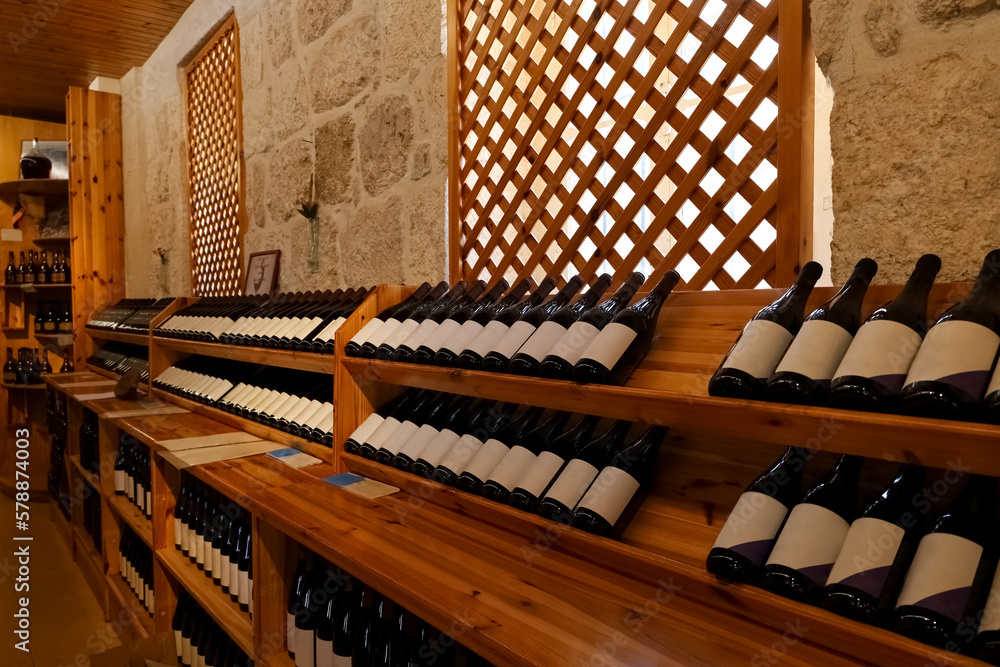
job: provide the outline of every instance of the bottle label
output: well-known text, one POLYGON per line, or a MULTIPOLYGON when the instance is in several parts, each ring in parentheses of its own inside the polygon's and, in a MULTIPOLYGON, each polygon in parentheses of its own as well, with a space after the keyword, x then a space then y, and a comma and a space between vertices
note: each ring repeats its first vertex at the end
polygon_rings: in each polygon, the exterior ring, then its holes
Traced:
POLYGON ((981 546, 970 540, 959 536, 945 533, 930 533, 922 538, 899 596, 897 607, 913 605, 935 611, 957 622, 962 619, 983 550, 981 546))
POLYGON ((852 341, 852 336, 846 329, 834 323, 822 320, 813 320, 805 322, 776 369, 776 373, 787 372, 794 372, 819 382, 831 380, 852 341))
POLYGON ((334 339, 336 333, 339 329, 346 321, 345 317, 341 316, 332 321, 330 324, 314 337, 314 340, 319 340, 325 342, 327 342, 334 339))
MULTIPOLYGON (((181 548, 182 540, 182 523, 179 516, 174 516, 174 525, 175 547, 181 548)), ((117 473, 116 474, 115 483, 116 491, 120 489, 124 490, 124 480, 119 488, 117 473)))
POLYGON ((442 348, 452 337, 459 333, 463 325, 452 319, 446 319, 436 327, 432 335, 428 336, 420 345, 428 347, 432 352, 436 352, 442 348))
POLYGON ((403 323, 395 318, 391 318, 385 322, 385 323, 372 333, 366 342, 366 344, 370 344, 377 348, 383 342, 403 323))
POLYGON ((483 442, 471 434, 466 434, 456 443, 441 462, 438 466, 446 468, 459 476, 466 468, 468 464, 482 448, 483 442))
POLYGON ((399 453, 408 440, 418 431, 418 426, 413 422, 408 420, 400 425, 392 434, 381 447, 381 450, 386 450, 394 456, 399 453))
POLYGON ((729 549, 745 557, 755 565, 763 564, 788 513, 787 507, 777 500, 765 494, 753 491, 749 491, 742 494, 729 516, 714 544, 714 548, 729 549))
MULTIPOLYGON (((232 560, 229 562, 229 573, 231 594, 238 594, 239 586, 239 578, 238 563, 232 560)), ((230 558, 236 558, 237 554, 233 553, 230 558)), ((294 617, 292 620, 292 628, 294 631, 294 617)), ((293 646, 293 644, 289 644, 289 646, 293 646)))
POLYGON ((423 424, 417 431, 404 445, 399 453, 409 457, 410 461, 415 461, 422 455, 424 451, 434 439, 438 435, 439 431, 429 424, 423 424))
POLYGON ((398 347, 402 343, 426 324, 433 329, 439 326, 431 320, 425 320, 421 323, 411 319, 407 319, 398 327, 394 331, 391 335, 387 337, 381 344, 394 349, 398 347))
POLYGON ((315 631, 296 628, 295 637, 295 667, 315 667, 315 631))
POLYGON ((239 585, 238 600, 240 605, 248 605, 250 602, 250 584, 248 576, 249 575, 248 571, 239 570, 239 585))
POLYGON ((507 359, 509 359, 517 353, 536 330, 534 326, 526 322, 518 321, 513 324, 492 350, 507 359))
POLYGON ((125 476, 125 470, 114 470, 114 476, 115 492, 124 492, 126 487, 125 476))
POLYGON ((430 319, 426 319, 418 325, 404 338, 400 339, 399 343, 392 347, 398 347, 402 345, 414 351, 429 338, 439 326, 439 324, 430 319))
POLYGON ((221 548, 212 547, 211 556, 211 569, 213 573, 220 572, 220 577, 221 575, 222 564, 221 557, 221 548))
POLYGON ((377 317, 370 320, 351 338, 350 342, 361 345, 368 341, 371 335, 385 323, 377 317))
POLYGON ((44 322, 42 327, 44 331, 54 331, 55 329, 55 323, 51 322, 44 322))
POLYGON ((946 321, 930 328, 922 345, 918 351, 905 381, 906 385, 924 381, 934 381, 946 383, 961 390, 977 401, 983 397, 997 351, 1000 346, 1000 337, 987 327, 968 321, 946 321))
POLYGON ((767 561, 767 565, 777 564, 791 568, 807 576, 818 586, 824 586, 840 551, 850 527, 846 521, 831 510, 809 503, 800 503, 793 508, 781 532, 767 561))
POLYGON ((367 444, 373 447, 377 452, 388 439, 396 429, 400 426, 400 422, 394 417, 388 417, 382 423, 363 444, 367 444))
POLYGON ((1000 630, 1000 565, 998 565, 984 609, 983 617, 980 622, 978 632, 993 631, 1000 630))
POLYGON ((433 467, 437 467, 459 439, 458 435, 449 429, 442 429, 434 439, 429 443, 420 457, 423 460, 433 467))
POLYGON ((225 590, 229 589, 230 584, 229 557, 230 556, 224 556, 220 568, 220 586, 225 590))
POLYGON ((465 472, 473 476, 480 481, 485 481, 498 465, 505 457, 510 450, 508 446, 496 439, 490 439, 486 441, 467 466, 465 472))
POLYGON ((605 327, 586 350, 582 358, 593 360, 609 370, 613 369, 637 336, 636 332, 628 326, 619 323, 613 322, 605 327))
POLYGON ((904 536, 904 529, 890 522, 870 517, 861 517, 852 524, 828 579, 827 585, 838 583, 863 591, 876 599, 880 597, 904 536))
POLYGON ((551 452, 543 451, 536 458, 535 462, 518 483, 517 487, 522 488, 537 498, 543 492, 565 463, 564 459, 551 452))
POLYGON ((317 637, 315 641, 315 648, 316 654, 315 667, 335 667, 333 651, 333 644, 332 640, 324 640, 317 637))
POLYGON ((573 510, 599 473, 598 469, 581 459, 573 459, 566 466, 547 492, 544 497, 560 502, 570 510, 573 510))
POLYGON ((333 655, 333 663, 334 667, 352 667, 353 664, 351 656, 345 656, 333 655))
POLYGON ((779 324, 765 320, 750 320, 723 363, 722 368, 730 368, 747 373, 759 380, 765 380, 770 377, 792 343, 792 332, 779 324))
POLYGON ((916 354, 922 343, 922 337, 915 331, 906 325, 888 320, 877 320, 865 324, 861 327, 836 372, 835 377, 854 376, 869 378, 896 394, 902 389, 904 381, 916 354))
POLYGON ((484 328, 476 338, 465 348, 483 358, 503 337, 509 329, 508 326, 498 321, 490 321, 484 328))
POLYGON ((518 445, 511 448, 489 476, 489 480, 509 491, 517 487, 519 481, 537 460, 536 455, 524 447, 518 445))
POLYGON ((552 348, 548 354, 557 356, 573 367, 577 363, 585 351, 599 334, 600 330, 588 323, 578 321, 573 324, 552 348))
POLYGON ((439 349, 447 350, 458 356, 466 348, 469 343, 473 342, 484 328, 482 325, 472 320, 469 320, 462 324, 461 329, 448 339, 439 349))
POLYGON ((579 503, 579 507, 584 507, 599 515, 613 526, 618 520, 640 487, 639 481, 620 468, 609 466, 602 470, 579 503))
POLYGON ((3 372, 3 378, 4 382, 11 383, 15 383, 17 379, 17 374, 14 372, 3 372))

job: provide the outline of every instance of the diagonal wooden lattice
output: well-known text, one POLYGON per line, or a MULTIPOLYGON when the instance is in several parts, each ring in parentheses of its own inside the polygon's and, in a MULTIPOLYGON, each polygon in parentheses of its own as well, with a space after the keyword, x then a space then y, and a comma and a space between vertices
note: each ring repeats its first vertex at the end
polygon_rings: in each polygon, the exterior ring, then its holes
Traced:
POLYGON ((802 38, 802 17, 784 0, 509 0, 459 0, 452 41, 458 59, 453 75, 452 172, 452 271, 462 278, 570 276, 612 272, 619 283, 635 269, 655 278, 676 267, 689 289, 766 287, 789 282, 802 251, 798 175, 779 180, 779 169, 798 169, 802 135, 812 127, 802 119, 802 92, 801 42, 789 37, 787 48, 800 51, 779 65, 779 4, 790 36, 802 38), (795 94, 783 97, 797 107, 779 111, 779 85, 787 82, 795 94), (786 141, 788 161, 778 161, 779 137, 786 141), (779 181, 790 187, 779 197, 779 181), (779 225, 783 205, 790 212, 779 225))
POLYGON ((198 297, 242 294, 242 240, 244 229, 244 169, 242 161, 242 118, 240 86, 238 27, 234 18, 230 18, 220 29, 204 49, 187 67, 188 137, 190 193, 192 266, 194 292, 198 297))

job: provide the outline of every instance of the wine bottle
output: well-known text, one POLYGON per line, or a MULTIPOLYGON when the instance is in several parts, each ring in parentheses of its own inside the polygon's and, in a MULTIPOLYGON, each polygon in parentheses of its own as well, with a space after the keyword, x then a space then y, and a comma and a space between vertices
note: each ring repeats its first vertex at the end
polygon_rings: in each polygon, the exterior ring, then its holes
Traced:
POLYGON ((563 432, 571 414, 563 412, 556 412, 543 422, 524 434, 497 465, 483 485, 482 495, 492 500, 503 503, 508 502, 511 492, 527 470, 531 468, 538 456, 553 439, 563 432))
POLYGON ((344 444, 344 451, 353 454, 357 454, 361 446, 375 431, 383 422, 397 410, 401 402, 408 396, 418 390, 412 389, 399 395, 385 404, 367 418, 353 431, 344 444))
POLYGON ((295 667, 315 667, 316 631, 324 610, 322 602, 326 602, 323 587, 325 577, 323 572, 316 568, 307 574, 302 596, 298 601, 297 612, 295 617, 294 648, 295 667))
POLYGON ((600 420, 598 416, 585 416, 578 421, 567 431, 552 439, 523 473, 510 494, 508 502, 513 507, 526 511, 534 511, 538 505, 539 499, 566 464, 587 443, 600 420))
POLYGON ((520 442, 534 427, 545 408, 527 408, 519 415, 512 417, 502 429, 492 438, 487 439, 459 476, 457 486, 461 489, 471 493, 479 494, 485 481, 509 452, 512 444, 520 442))
MULTIPOLYGON (((423 326, 420 336, 428 335, 449 313, 454 308, 459 308, 470 291, 465 281, 460 281, 439 299, 430 301, 415 309, 402 322, 386 335, 382 336, 374 354, 376 358, 390 359, 398 346, 423 326)), ((477 291, 486 284, 479 280, 474 286, 477 291)), ((387 329, 397 318, 393 317, 382 329, 387 329)), ((374 345, 374 337, 368 342, 374 345)), ((367 343, 362 352, 367 350, 367 343)))
MULTIPOLYGON (((469 345, 473 344, 493 321, 507 308, 521 301, 531 284, 529 280, 525 279, 521 281, 502 298, 475 313, 463 324, 461 329, 448 339, 437 351, 433 360, 434 365, 452 367, 460 365, 460 355, 466 351, 469 345)), ((487 341, 494 336, 495 332, 487 336, 487 341)))
POLYGON ((351 658, 353 650, 353 639, 357 631, 358 620, 357 616, 358 612, 356 585, 356 580, 342 572, 344 583, 335 593, 332 597, 334 617, 334 627, 332 652, 333 656, 332 667, 351 667, 351 658))
MULTIPOLYGON (((447 344, 461 333, 466 324, 474 325, 478 318, 488 317, 492 306, 498 301, 509 285, 505 279, 501 279, 491 290, 485 292, 475 300, 465 300, 464 305, 452 309, 431 334, 422 339, 410 359, 413 363, 428 364, 436 364, 437 353, 445 348, 447 344)), ((464 348, 464 341, 459 351, 464 348)))
POLYGON ((1000 248, 989 253, 971 290, 964 300, 951 307, 929 330, 909 370, 901 396, 901 410, 908 415, 953 419, 973 418, 978 416, 980 403, 986 395, 987 412, 991 416, 995 414, 1000 381, 995 373, 991 383, 990 377, 1000 346, 1000 248))
POLYGON ((17 272, 16 281, 15 279, 16 284, 25 284, 25 275, 27 272, 27 263, 25 259, 24 251, 19 251, 19 262, 17 272))
POLYGON ((48 260, 48 251, 43 251, 41 255, 41 259, 36 276, 36 283, 43 284, 51 284, 52 280, 52 270, 48 260))
POLYGON ((434 393, 424 390, 420 390, 413 392, 408 392, 405 397, 391 415, 386 418, 358 449, 358 454, 364 458, 375 459, 376 454, 385 442, 400 425, 422 407, 425 400, 434 393))
POLYGON ((905 465, 884 489, 863 510, 860 517, 852 523, 839 554, 830 573, 822 603, 824 607, 842 615, 875 625, 884 625, 889 621, 898 595, 915 550, 918 536, 919 524, 913 501, 920 494, 925 478, 925 469, 919 466, 905 465))
POLYGON ((894 406, 912 363, 927 331, 925 315, 929 293, 941 265, 940 259, 935 255, 924 255, 918 261, 914 271, 898 296, 887 304, 876 310, 861 327, 835 373, 829 396, 830 403, 839 408, 869 411, 889 411, 894 406))
MULTIPOLYGON (((626 307, 634 294, 644 282, 644 276, 637 272, 632 274, 622 287, 609 299, 583 313, 577 321, 572 324, 553 346, 538 366, 538 373, 544 377, 567 380, 571 378, 573 367, 603 328, 609 324, 619 312, 626 307)), ((512 360, 511 368, 512 372, 517 372, 517 368, 512 360)))
POLYGON ((832 568, 858 511, 857 486, 863 458, 843 455, 825 477, 804 494, 802 501, 792 509, 765 565, 761 585, 772 592, 805 602, 815 603, 819 601, 832 568))
POLYGON ((360 356, 361 348, 371 335, 375 331, 402 309, 407 309, 415 303, 424 299, 431 292, 431 284, 424 282, 408 297, 399 303, 384 309, 374 318, 370 319, 351 339, 345 346, 345 355, 350 356, 360 356))
POLYGON ((746 326, 709 382, 709 395, 735 398, 754 398, 759 396, 802 325, 806 303, 823 271, 822 266, 815 262, 808 262, 800 271, 795 282, 781 298, 760 310, 746 326))
POLYGON ((397 622, 403 618, 401 611, 397 614, 391 601, 383 598, 379 607, 378 626, 373 635, 370 667, 396 667, 398 658, 402 648, 397 639, 397 622))
POLYGON ((352 649, 351 663, 352 667, 370 667, 375 632, 377 631, 379 606, 382 598, 370 587, 365 584, 361 593, 358 611, 358 623, 354 638, 352 649))
MULTIPOLYGON (((426 417, 426 421, 403 445, 392 461, 393 467, 412 473, 414 464, 435 441, 440 440, 442 449, 458 440, 458 436, 451 428, 465 416, 465 411, 474 401, 472 397, 456 396, 449 400, 440 400, 426 417)), ((434 468, 426 459, 420 468, 428 474, 434 468)))
POLYGON ((452 415, 455 420, 440 430, 437 434, 414 461, 410 470, 415 474, 429 479, 442 461, 463 436, 474 428, 477 422, 493 405, 492 401, 468 399, 464 402, 457 402, 452 415))
POLYGON ((486 441, 494 437, 504 429, 517 406, 513 404, 502 404, 485 402, 482 410, 466 421, 460 438, 441 460, 431 476, 436 481, 451 486, 455 486, 459 477, 482 448, 486 441))
POLYGON ((824 398, 834 375, 860 325, 863 300, 869 285, 877 270, 877 263, 865 257, 857 263, 851 276, 839 292, 830 300, 812 312, 806 319, 765 388, 764 397, 771 401, 800 404, 816 404, 824 398))
POLYGON ((478 330, 459 355, 457 363, 461 368, 480 369, 483 363, 483 358, 508 330, 513 323, 517 321, 533 297, 526 295, 533 283, 530 278, 526 278, 515 285, 501 301, 496 304, 489 314, 489 319, 481 329, 472 325, 469 326, 478 330))
POLYGON ((14 252, 10 250, 8 264, 5 271, 5 285, 14 285, 17 281, 17 268, 14 262, 14 252))
POLYGON ((3 369, 3 381, 8 384, 15 384, 18 378, 17 365, 13 355, 12 348, 8 346, 7 351, 7 359, 3 369))
POLYGON ((24 267, 22 279, 23 284, 34 284, 36 275, 36 266, 34 260, 34 251, 28 251, 28 260, 24 267))
POLYGON ((400 417, 400 424, 382 444, 375 453, 373 459, 388 466, 409 440, 418 432, 422 425, 426 425, 430 421, 431 417, 442 404, 447 404, 448 396, 429 391, 421 402, 415 405, 408 415, 400 417))
POLYGON ((992 665, 1000 665, 1000 567, 998 567, 989 591, 972 648, 969 653, 979 659, 992 665))
MULTIPOLYGON (((241 532, 241 539, 237 544, 239 554, 238 567, 238 602, 240 609, 244 612, 251 612, 252 600, 252 577, 251 573, 252 563, 253 541, 250 529, 248 529, 241 532)), ((210 559, 210 554, 206 558, 210 559)))
MULTIPOLYGON (((483 355, 482 366, 483 370, 498 372, 507 370, 510 359, 536 328, 529 320, 536 317, 535 311, 542 305, 544 300, 555 286, 557 281, 554 277, 548 276, 541 282, 528 299, 518 303, 498 315, 498 320, 505 324, 500 333, 499 338, 483 355), (529 321, 522 323, 528 317, 529 321)), ((561 297, 561 292, 575 288, 568 283, 553 299, 561 297)))
POLYGON ((679 274, 671 269, 647 296, 619 313, 612 322, 605 326, 583 354, 573 369, 573 380, 582 383, 598 383, 623 384, 648 351, 655 334, 660 311, 664 302, 680 279, 679 274))
POLYGON ((367 339, 358 349, 357 356, 372 358, 381 344, 405 321, 416 311, 428 304, 436 303, 448 290, 449 286, 446 281, 441 281, 423 297, 415 300, 397 310, 393 315, 383 322, 378 328, 371 331, 367 339))
MULTIPOLYGON (((483 368, 486 356, 509 334, 512 327, 517 326, 524 330, 524 340, 538 327, 532 321, 541 322, 572 299, 583 285, 583 279, 574 275, 557 294, 543 304, 541 299, 553 288, 545 286, 544 281, 532 295, 502 309, 465 348, 459 356, 458 365, 463 368, 476 369, 483 368), (537 314, 532 311, 542 309, 537 314)), ((522 343, 511 343, 519 348, 522 343)), ((502 354, 498 352, 494 356, 502 354)))
POLYGON ((895 613, 895 631, 935 646, 943 647, 960 639, 960 633, 984 606, 997 565, 1000 524, 997 519, 997 479, 974 474, 960 493, 935 522, 929 533, 921 539, 898 598, 895 613))
POLYGON ((298 562, 290 590, 286 613, 286 645, 290 654, 294 657, 297 644, 296 633, 297 616, 306 613, 301 609, 302 601, 306 596, 306 592, 315 571, 315 564, 310 557, 301 557, 298 562))

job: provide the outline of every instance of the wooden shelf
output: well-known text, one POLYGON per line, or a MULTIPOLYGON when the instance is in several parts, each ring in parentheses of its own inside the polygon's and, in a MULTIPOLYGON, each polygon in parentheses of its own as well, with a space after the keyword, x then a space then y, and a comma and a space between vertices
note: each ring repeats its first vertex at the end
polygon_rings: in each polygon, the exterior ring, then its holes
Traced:
POLYGON ((71 241, 71 237, 67 236, 62 236, 58 237, 40 237, 33 239, 33 242, 37 244, 54 243, 68 243, 71 241))
POLYGON ((36 340, 43 343, 49 341, 55 346, 61 348, 67 348, 73 346, 75 337, 73 333, 53 334, 40 334, 36 333, 34 336, 36 340))
POLYGON ((165 349, 183 353, 203 355, 285 368, 331 374, 335 372, 335 355, 306 352, 239 346, 231 346, 219 344, 161 337, 153 335, 155 344, 165 349))
POLYGON ((47 197, 69 197, 69 181, 65 179, 22 179, 8 182, 0 183, 0 200, 13 208, 19 205, 19 195, 23 195, 47 197))
POLYGON ((121 376, 105 369, 92 365, 94 364, 87 363, 87 367, 88 371, 106 378, 117 381, 121 379, 121 376))
POLYGON ((720 398, 684 392, 681 385, 672 391, 593 385, 492 373, 345 357, 342 363, 353 376, 371 380, 541 406, 549 408, 655 424, 701 433, 707 436, 729 437, 790 446, 809 446, 810 440, 830 451, 918 464, 945 469, 954 464, 956 450, 962 452, 962 462, 981 474, 1000 476, 1000 457, 996 457, 996 443, 1000 436, 1000 426, 893 415, 720 398))
POLYGON ((52 289, 72 289, 72 284, 67 283, 65 284, 37 284, 15 285, 0 285, 0 288, 7 290, 16 290, 26 292, 36 291, 39 289, 45 290, 52 289))
POLYGON ((149 342, 147 335, 141 334, 108 330, 86 327, 85 330, 92 339, 127 343, 147 347, 149 342))
POLYGON ((2 386, 10 391, 22 391, 41 390, 45 389, 47 385, 45 383, 27 384, 14 384, 3 382, 2 386))
POLYGON ((73 529, 75 540, 74 552, 76 561, 80 564, 85 579, 91 587, 106 612, 106 580, 102 557, 96 550, 90 537, 80 526, 74 524, 73 529))
POLYGON ((147 638, 155 635, 154 621, 152 615, 148 613, 143 604, 121 576, 117 573, 110 573, 106 575, 107 588, 118 604, 126 613, 132 622, 131 627, 135 628, 140 638, 147 638))
POLYGON ((85 469, 79 461, 78 455, 67 455, 67 456, 76 472, 81 475, 92 488, 99 494, 103 495, 99 478, 93 473, 85 469))
POLYGON ((156 556, 166 569, 197 601, 247 655, 254 655, 253 626, 249 615, 241 611, 236 603, 207 577, 179 551, 171 546, 157 551, 156 556))
POLYGON ((183 398, 179 396, 151 387, 151 395, 163 401, 170 402, 174 404, 257 436, 264 440, 268 440, 283 444, 300 450, 325 461, 330 461, 331 449, 322 445, 238 416, 216 408, 183 398))
POLYGON ((118 515, 150 548, 153 548, 153 532, 151 520, 144 515, 141 511, 124 496, 112 493, 106 497, 109 505, 118 515))

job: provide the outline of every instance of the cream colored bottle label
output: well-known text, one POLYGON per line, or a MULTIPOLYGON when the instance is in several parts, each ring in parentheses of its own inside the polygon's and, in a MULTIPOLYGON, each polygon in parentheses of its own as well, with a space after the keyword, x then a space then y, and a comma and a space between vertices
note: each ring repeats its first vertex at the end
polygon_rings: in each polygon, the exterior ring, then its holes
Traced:
POLYGON ((388 439, 396 429, 400 426, 400 422, 394 417, 388 417, 383 422, 363 444, 372 446, 377 452, 388 439))
POLYGON ((411 421, 406 421, 400 425, 386 441, 379 450, 386 450, 394 456, 399 453, 408 440, 418 431, 419 427, 411 421))
POLYGON ((435 331, 439 326, 439 324, 430 319, 426 319, 412 330, 408 336, 399 343, 396 347, 403 345, 413 351, 419 348, 426 340, 432 336, 435 331))
POLYGON ((472 320, 469 320, 462 324, 461 329, 448 339, 439 349, 447 350, 458 355, 473 341, 484 328, 482 325, 472 320))
POLYGON ((510 492, 518 486, 518 482, 529 468, 536 462, 536 455, 524 447, 518 445, 511 448, 489 476, 489 480, 495 483, 510 492))
POLYGON ((427 446, 419 458, 425 461, 431 466, 436 468, 457 442, 460 439, 458 435, 449 429, 442 429, 434 439, 427 446))
POLYGON ((516 353, 522 353, 540 363, 566 333, 566 328, 552 321, 542 322, 516 353))
POLYGON ((349 439, 359 444, 364 443, 366 439, 372 435, 385 419, 385 418, 377 413, 372 413, 368 418, 351 433, 349 439))
POLYGON ((607 369, 613 369, 637 336, 636 332, 626 325, 612 322, 603 329, 585 351, 582 358, 590 359, 600 364, 607 369))
POLYGON ((795 372, 816 381, 831 380, 852 341, 852 335, 841 326, 824 320, 813 320, 805 322, 778 366, 776 372, 795 372))
POLYGON ((437 429, 428 424, 423 424, 413 436, 409 438, 398 453, 407 457, 412 461, 416 461, 439 433, 437 429))
POLYGON ((572 366, 578 362, 584 352, 599 334, 600 330, 588 323, 578 321, 574 323, 548 353, 562 359, 572 366))
POLYGON ((738 340, 721 367, 743 371, 755 378, 765 380, 773 373, 792 342, 793 336, 786 328, 774 322, 763 320, 752 320, 747 324, 738 340))
POLYGON ((793 508, 775 544, 766 565, 778 564, 797 570, 811 579, 820 586, 824 586, 849 530, 849 524, 837 514, 826 508, 809 503, 801 503, 793 508))
POLYGON ((373 318, 362 327, 349 341, 358 345, 363 345, 375 331, 385 323, 378 318, 373 318))
POLYGON ((365 343, 372 345, 377 348, 383 342, 403 323, 395 318, 391 318, 375 331, 373 332, 365 343))
POLYGON ((333 645, 332 640, 324 640, 317 637, 315 641, 315 667, 335 667, 333 651, 333 645))
POLYGON ((1000 343, 1000 336, 982 325, 964 321, 947 321, 931 327, 917 353, 906 379, 905 385, 923 381, 942 381, 963 389, 977 398, 981 398, 1000 343))
POLYGON ((897 608, 909 605, 915 605, 931 609, 958 621, 964 613, 964 609, 983 551, 981 546, 963 537, 945 533, 930 533, 922 538, 909 570, 897 603, 897 608))
POLYGON ((528 340, 536 330, 534 326, 526 322, 518 321, 512 325, 492 350, 508 359, 514 356, 515 353, 519 352, 526 340, 528 340))
POLYGON ((876 598, 880 596, 891 567, 894 562, 905 533, 904 528, 877 518, 863 517, 858 519, 852 524, 826 584, 843 583, 862 590, 876 598))
POLYGON ((486 441, 467 466, 465 471, 480 481, 485 482, 500 462, 510 450, 508 446, 496 439, 490 439, 486 441))
POLYGON ((480 333, 467 347, 468 350, 477 354, 483 358, 503 337, 509 329, 508 326, 498 321, 490 321, 480 333))
POLYGON ((575 507, 599 473, 595 467, 585 461, 578 459, 573 459, 568 463, 559 476, 546 493, 544 497, 563 503, 570 511, 575 507))
POLYGON ((545 489, 564 464, 564 460, 551 452, 543 451, 536 458, 535 462, 527 471, 518 482, 516 486, 525 490, 537 498, 545 489))
POLYGON ((393 332, 384 339, 380 344, 394 349, 423 324, 432 320, 425 320, 422 324, 412 319, 408 319, 399 326, 395 328, 393 332))
POLYGON ((640 487, 640 482, 623 470, 609 465, 602 470, 579 503, 579 507, 588 509, 600 516, 613 526, 627 507, 633 497, 640 487))
POLYGON ((991 631, 1000 630, 1000 565, 998 565, 984 609, 984 613, 979 626, 978 632, 991 631))
POLYGON ((871 378, 895 391, 899 391, 914 359, 922 343, 922 337, 914 330, 903 324, 888 320, 877 320, 865 324, 861 327, 836 372, 835 377, 852 376, 871 378))
POLYGON ((447 469, 458 475, 462 473, 468 464, 483 446, 483 442, 471 434, 466 434, 459 439, 440 463, 438 467, 442 467, 447 469))
POLYGON ((461 330, 462 324, 452 319, 445 319, 436 329, 421 345, 429 348, 432 352, 436 352, 442 348, 447 342, 461 330))

